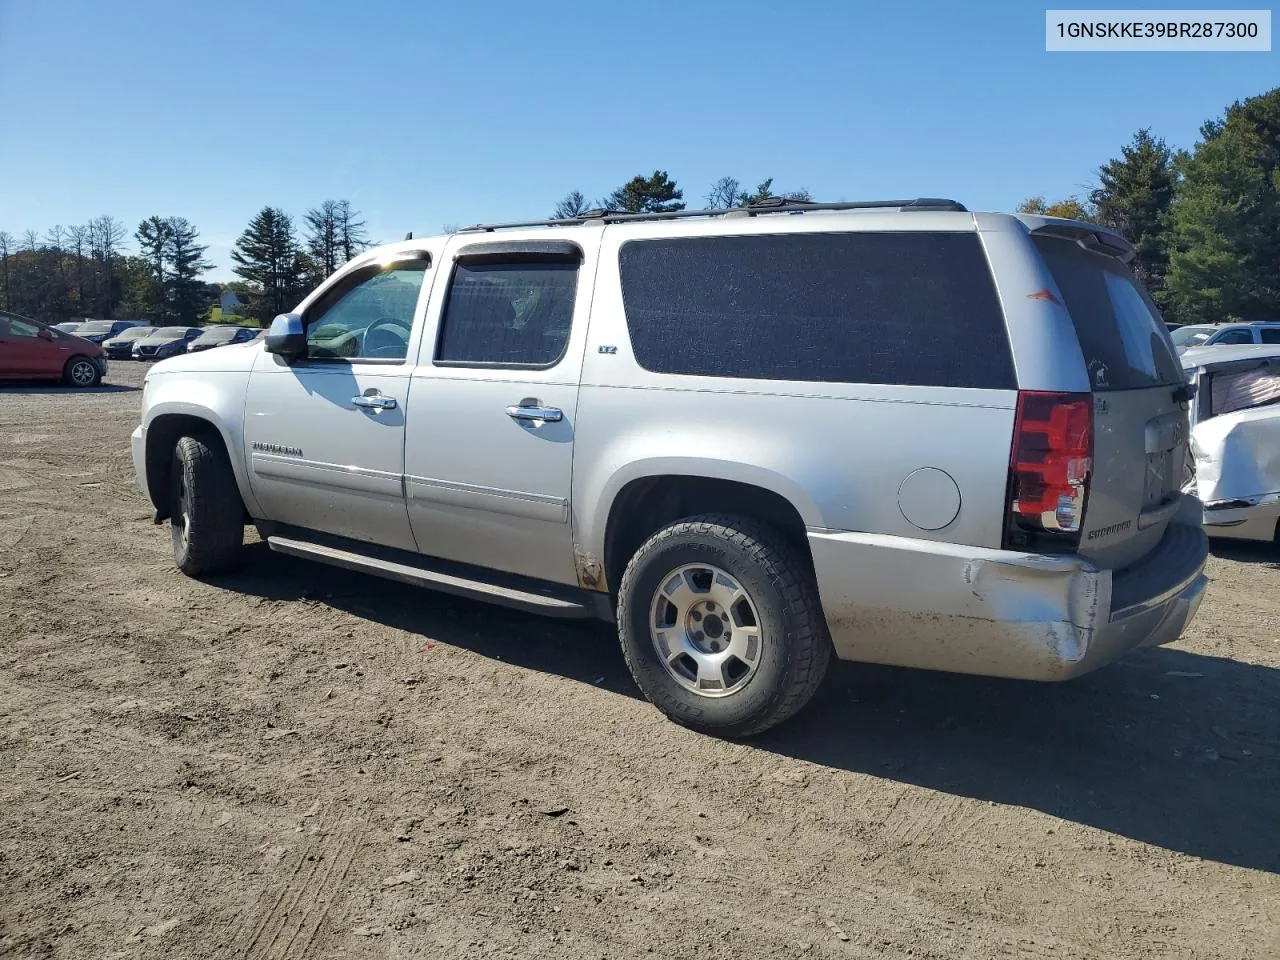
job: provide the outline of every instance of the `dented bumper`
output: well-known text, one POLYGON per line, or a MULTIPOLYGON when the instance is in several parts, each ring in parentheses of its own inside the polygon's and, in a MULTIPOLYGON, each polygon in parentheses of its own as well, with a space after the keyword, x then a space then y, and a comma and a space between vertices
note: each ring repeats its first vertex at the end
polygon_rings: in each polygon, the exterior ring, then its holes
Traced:
POLYGON ((1187 497, 1190 522, 1171 522, 1159 546, 1140 562, 1121 572, 1102 569, 1079 557, 1017 553, 874 534, 809 530, 809 539, 821 598, 837 656, 844 659, 984 675, 1050 681, 1066 680, 1106 664, 1133 648, 1175 641, 1196 612, 1208 581, 1203 572, 1209 544, 1198 523, 1199 503, 1187 497))

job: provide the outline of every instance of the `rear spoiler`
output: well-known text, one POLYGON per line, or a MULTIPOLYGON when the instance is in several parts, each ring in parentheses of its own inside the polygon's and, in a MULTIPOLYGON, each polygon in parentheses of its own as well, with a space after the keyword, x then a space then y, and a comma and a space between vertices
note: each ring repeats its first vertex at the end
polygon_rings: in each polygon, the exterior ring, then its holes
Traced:
POLYGON ((1086 249, 1115 258, 1124 263, 1130 262, 1135 255, 1135 250, 1123 237, 1102 226, 1082 221, 1030 215, 1018 215, 1018 219, 1026 226, 1032 235, 1053 236, 1073 240, 1086 249))

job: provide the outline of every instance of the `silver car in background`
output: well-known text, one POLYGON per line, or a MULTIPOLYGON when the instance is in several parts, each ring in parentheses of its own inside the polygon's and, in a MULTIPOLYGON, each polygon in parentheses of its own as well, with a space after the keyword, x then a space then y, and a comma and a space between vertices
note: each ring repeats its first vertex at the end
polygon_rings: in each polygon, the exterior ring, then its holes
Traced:
POLYGON ((1185 490, 1204 502, 1204 527, 1209 536, 1275 542, 1280 536, 1280 345, 1263 345, 1198 347, 1187 351, 1180 357, 1189 381, 1196 386, 1196 397, 1191 410, 1191 457, 1185 490))

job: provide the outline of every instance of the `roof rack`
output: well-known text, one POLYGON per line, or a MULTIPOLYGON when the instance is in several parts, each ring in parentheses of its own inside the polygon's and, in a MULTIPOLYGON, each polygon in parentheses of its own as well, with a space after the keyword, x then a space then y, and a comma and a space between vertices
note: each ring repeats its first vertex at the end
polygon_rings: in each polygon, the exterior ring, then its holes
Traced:
POLYGON ((920 198, 904 200, 883 200, 852 202, 820 202, 796 200, 779 197, 771 197, 742 207, 723 209, 684 210, 653 213, 632 213, 608 209, 589 210, 577 217, 561 219, 550 219, 475 225, 459 229, 457 233, 490 232, 503 229, 540 226, 569 226, 590 223, 613 223, 668 220, 702 217, 731 216, 755 216, 763 214, 866 209, 894 209, 902 211, 944 211, 967 212, 967 208, 954 200, 939 198, 920 198))

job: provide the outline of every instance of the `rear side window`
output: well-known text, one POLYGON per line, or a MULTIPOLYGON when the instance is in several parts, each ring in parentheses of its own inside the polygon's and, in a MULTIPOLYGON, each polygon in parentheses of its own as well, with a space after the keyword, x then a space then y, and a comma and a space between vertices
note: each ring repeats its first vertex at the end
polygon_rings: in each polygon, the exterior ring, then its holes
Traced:
POLYGON ((1254 341, 1252 333, 1250 330, 1243 328, 1237 328, 1224 331, 1213 340, 1213 344, 1230 345, 1235 345, 1252 344, 1254 341))
POLYGON ((1094 390, 1136 389, 1183 382, 1180 366, 1168 344, 1170 337, 1157 309, 1123 264, 1111 257, 1086 250, 1070 239, 1038 236, 1033 239, 1066 302, 1086 363, 1094 390))
POLYGON ((622 289, 631 342, 637 360, 645 369, 661 373, 757 379, 1015 389, 1016 380, 1002 312, 979 238, 974 233, 813 233, 805 234, 641 240, 625 243, 619 252, 622 289))
POLYGON ((1264 328, 1260 330, 1261 343, 1269 344, 1280 344, 1280 328, 1264 328))
POLYGON ((571 329, 579 263, 550 260, 541 262, 459 262, 454 271, 443 316, 436 363, 510 367, 549 367, 557 363, 565 352, 571 329))

